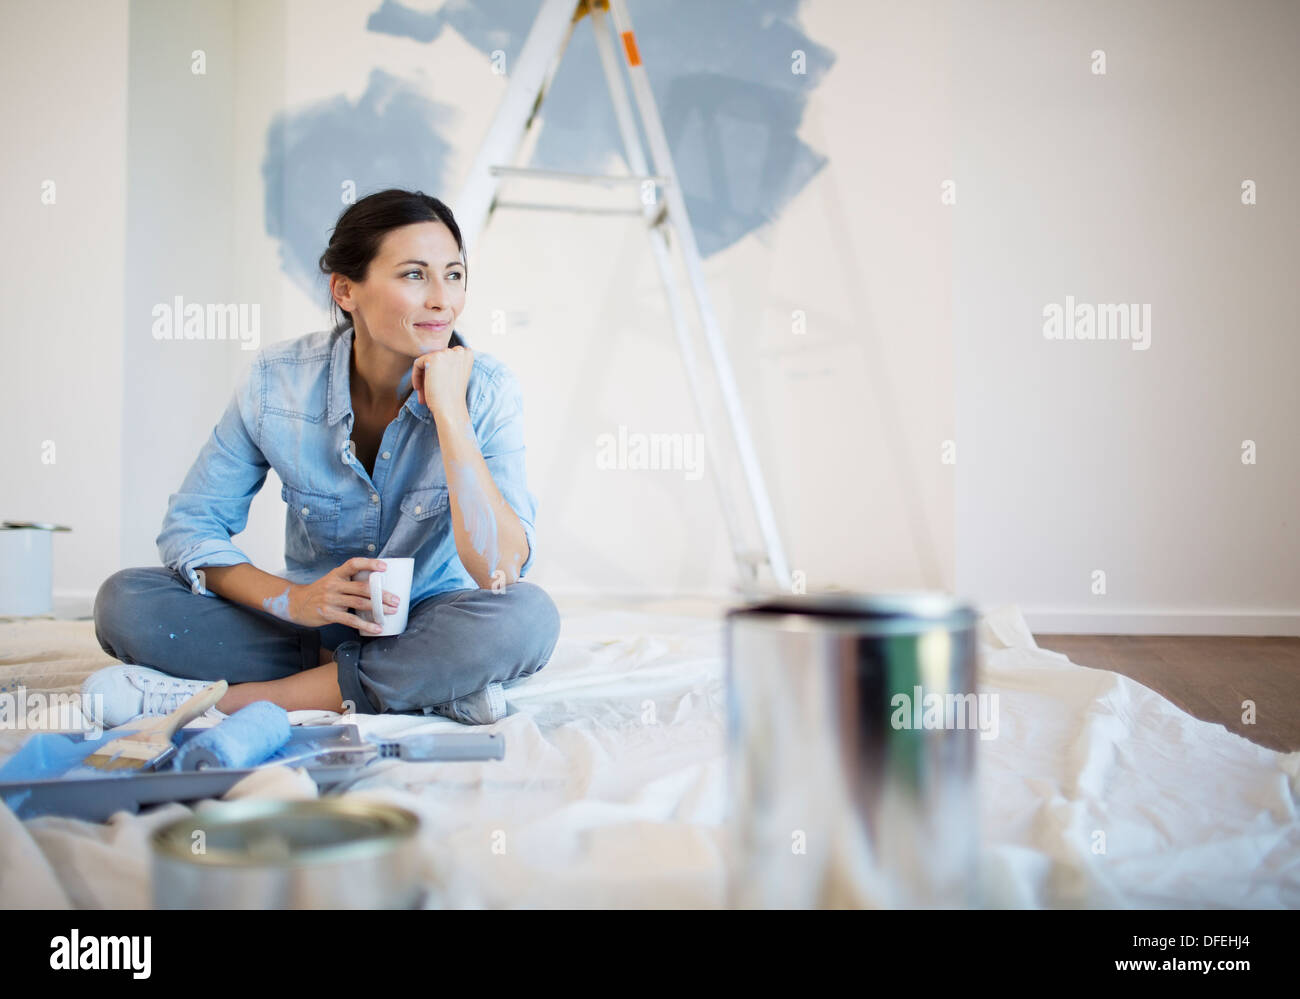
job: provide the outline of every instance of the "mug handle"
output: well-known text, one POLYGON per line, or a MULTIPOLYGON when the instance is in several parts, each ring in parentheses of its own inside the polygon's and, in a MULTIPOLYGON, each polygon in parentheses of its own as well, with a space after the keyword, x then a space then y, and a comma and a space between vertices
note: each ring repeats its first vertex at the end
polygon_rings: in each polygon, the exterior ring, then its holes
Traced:
POLYGON ((383 574, 379 572, 372 572, 368 578, 372 613, 375 623, 384 628, 385 622, 385 616, 383 602, 383 574))

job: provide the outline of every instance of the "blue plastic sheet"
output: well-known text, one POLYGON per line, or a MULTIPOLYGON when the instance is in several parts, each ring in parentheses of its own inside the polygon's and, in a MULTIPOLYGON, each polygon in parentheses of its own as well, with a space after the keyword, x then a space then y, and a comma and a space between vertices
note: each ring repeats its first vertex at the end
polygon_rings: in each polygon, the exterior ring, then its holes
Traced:
POLYGON ((13 756, 0 769, 0 782, 11 782, 45 780, 75 775, 85 770, 95 775, 111 776, 122 771, 101 771, 81 766, 86 758, 106 743, 140 729, 139 724, 129 724, 103 733, 99 739, 86 739, 77 734, 39 733, 32 735, 13 756))

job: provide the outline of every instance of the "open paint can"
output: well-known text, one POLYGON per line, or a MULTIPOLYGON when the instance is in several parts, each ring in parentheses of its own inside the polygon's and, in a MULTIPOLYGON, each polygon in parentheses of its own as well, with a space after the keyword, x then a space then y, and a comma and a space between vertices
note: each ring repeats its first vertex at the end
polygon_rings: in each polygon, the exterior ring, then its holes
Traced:
POLYGON ((71 531, 69 527, 45 522, 5 521, 0 527, 0 616, 50 616, 53 612, 53 533, 71 531))
POLYGON ((739 908, 895 908, 970 907, 979 905, 977 755, 980 740, 996 736, 996 704, 977 692, 977 615, 971 607, 939 592, 891 595, 829 594, 783 596, 728 611, 726 623, 728 710, 728 823, 727 904, 739 908))
POLYGON ((223 803, 158 829, 151 838, 154 907, 160 909, 406 909, 422 907, 426 890, 418 871, 418 817, 408 810, 380 803, 327 798, 296 801, 247 800, 223 803))

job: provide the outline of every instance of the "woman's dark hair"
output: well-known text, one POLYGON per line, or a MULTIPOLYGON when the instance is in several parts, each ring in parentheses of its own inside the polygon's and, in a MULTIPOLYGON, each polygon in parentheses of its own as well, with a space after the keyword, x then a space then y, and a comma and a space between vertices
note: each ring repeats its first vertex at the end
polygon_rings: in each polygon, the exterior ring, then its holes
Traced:
MULTIPOLYGON (((445 224, 455 239, 466 268, 465 281, 468 282, 468 261, 460 231, 451 211, 443 202, 420 191, 389 189, 366 196, 349 206, 338 219, 326 249, 319 259, 319 268, 327 277, 336 272, 353 281, 364 282, 370 264, 376 255, 384 235, 391 230, 407 225, 438 220, 445 224)), ((331 316, 336 308, 346 316, 349 326, 353 322, 351 314, 337 305, 331 295, 331 316)))

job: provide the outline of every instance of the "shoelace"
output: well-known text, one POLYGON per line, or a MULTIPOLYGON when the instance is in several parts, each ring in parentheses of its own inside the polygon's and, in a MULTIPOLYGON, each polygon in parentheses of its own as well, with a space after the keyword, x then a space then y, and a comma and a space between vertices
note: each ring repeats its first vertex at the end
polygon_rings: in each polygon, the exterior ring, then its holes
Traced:
POLYGON ((143 693, 142 706, 142 715, 166 715, 172 713, 195 693, 194 687, 186 681, 178 679, 163 681, 150 677, 137 677, 143 693))

